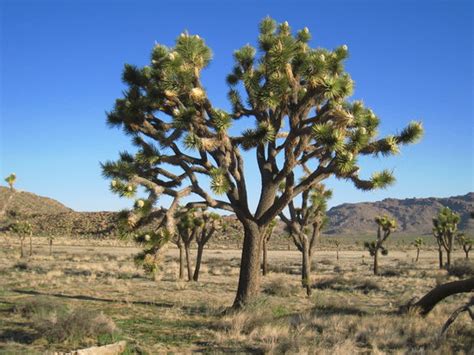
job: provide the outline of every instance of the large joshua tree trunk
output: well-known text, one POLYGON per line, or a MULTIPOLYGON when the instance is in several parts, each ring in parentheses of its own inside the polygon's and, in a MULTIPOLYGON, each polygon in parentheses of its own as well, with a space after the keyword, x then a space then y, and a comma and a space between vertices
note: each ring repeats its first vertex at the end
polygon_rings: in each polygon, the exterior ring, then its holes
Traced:
POLYGON ((204 248, 204 244, 198 244, 197 252, 196 263, 193 278, 194 281, 198 281, 201 263, 202 261, 202 257, 204 248))
POLYGON ((419 258, 420 250, 418 247, 417 250, 416 258, 415 262, 418 262, 419 258))
POLYGON ((260 274, 261 242, 261 232, 257 225, 253 223, 247 223, 244 227, 244 238, 242 251, 241 264, 238 287, 236 297, 233 304, 233 308, 241 308, 259 294, 260 282, 260 274))

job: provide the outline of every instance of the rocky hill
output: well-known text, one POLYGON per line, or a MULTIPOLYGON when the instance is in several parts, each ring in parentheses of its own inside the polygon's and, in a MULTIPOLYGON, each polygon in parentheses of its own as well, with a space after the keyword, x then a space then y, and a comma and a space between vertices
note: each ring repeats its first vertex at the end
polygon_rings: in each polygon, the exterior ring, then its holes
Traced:
MULTIPOLYGON (((375 233, 376 227, 374 220, 376 216, 386 214, 395 218, 398 222, 398 232, 404 234, 420 235, 431 233, 432 219, 443 205, 449 207, 461 215, 460 229, 474 232, 474 220, 469 219, 470 212, 474 211, 474 192, 465 195, 443 198, 386 199, 378 202, 347 203, 332 208, 328 211, 329 223, 324 231, 325 235, 371 235, 375 233)), ((17 191, 12 194, 8 188, 0 187, 0 229, 4 229, 15 217, 27 218, 33 223, 36 233, 41 234, 66 235, 82 235, 96 237, 115 237, 117 233, 117 212, 75 212, 55 200, 26 192, 17 191)), ((242 229, 235 216, 225 216, 226 224, 225 232, 219 234, 218 239, 240 242, 242 235, 242 229)), ((283 235, 283 226, 281 222, 275 229, 275 235, 283 235)))
POLYGON ((72 212, 72 210, 59 202, 51 198, 39 196, 35 194, 28 192, 16 190, 12 191, 8 188, 0 186, 0 218, 5 215, 17 214, 24 215, 51 214, 57 214, 61 213, 72 212))
POLYGON ((470 220, 469 216, 470 212, 474 211, 474 193, 471 192, 465 195, 445 198, 426 198, 396 199, 386 199, 377 202, 355 203, 351 204, 347 203, 331 208, 328 212, 328 216, 330 221, 325 233, 332 235, 374 234, 375 229, 374 218, 379 215, 389 215, 395 218, 398 222, 398 232, 409 234, 430 234, 432 227, 432 219, 437 213, 441 207, 445 206, 450 208, 461 215, 461 222, 458 228, 471 231, 474 230, 474 221, 470 220))

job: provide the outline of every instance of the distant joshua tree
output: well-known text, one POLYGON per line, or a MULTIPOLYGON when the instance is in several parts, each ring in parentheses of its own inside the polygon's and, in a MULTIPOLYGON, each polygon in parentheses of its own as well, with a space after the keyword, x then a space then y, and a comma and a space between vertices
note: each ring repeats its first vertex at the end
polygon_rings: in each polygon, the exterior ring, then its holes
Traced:
POLYGON ((10 226, 10 231, 18 236, 20 240, 20 244, 21 250, 20 255, 22 259, 24 256, 24 241, 28 235, 30 242, 30 249, 29 254, 31 257, 32 253, 32 235, 33 231, 31 223, 30 223, 26 221, 17 221, 10 226))
POLYGON ((12 193, 14 190, 14 185, 16 181, 16 175, 15 173, 11 173, 10 175, 5 178, 5 180, 8 184, 12 193))
POLYGON ((336 239, 335 239, 332 241, 336 248, 336 260, 339 260, 339 254, 340 244, 340 240, 336 239))
POLYGON ((460 220, 459 214, 453 211, 447 207, 443 207, 438 213, 437 217, 433 218, 433 234, 436 239, 438 244, 439 256, 439 264, 440 268, 443 268, 442 250, 441 247, 446 251, 447 260, 446 265, 448 268, 451 264, 451 253, 453 249, 453 243, 454 239, 457 234, 457 227, 460 220))
POLYGON ((267 258, 268 243, 273 233, 274 228, 276 225, 276 220, 273 220, 267 227, 263 234, 262 239, 262 275, 264 275, 265 276, 268 272, 268 256, 267 258))
POLYGON ((191 253, 190 249, 192 241, 195 240, 196 236, 199 232, 201 225, 202 227, 203 221, 196 214, 196 210, 194 209, 189 210, 183 209, 177 213, 178 220, 177 227, 181 240, 183 244, 185 253, 188 278, 190 282, 193 278, 192 268, 191 253))
POLYGON ((375 222, 378 224, 377 237, 376 241, 370 242, 365 242, 364 245, 369 251, 370 255, 374 257, 374 262, 373 267, 374 275, 378 275, 378 257, 379 249, 383 255, 387 255, 388 251, 383 245, 391 233, 395 230, 396 226, 396 221, 386 216, 381 217, 376 217, 375 222))
POLYGON ((306 290, 308 296, 311 296, 311 262, 314 248, 319 237, 322 228, 326 222, 327 201, 332 195, 331 191, 325 189, 324 185, 320 184, 314 187, 310 190, 305 191, 302 195, 300 208, 296 208, 293 200, 289 204, 289 212, 290 218, 281 212, 280 217, 286 225, 286 229, 289 233, 296 247, 302 254, 302 268, 301 273, 303 286, 306 290))
POLYGON ((202 262, 202 258, 205 246, 215 233, 217 230, 221 229, 221 218, 219 214, 215 213, 211 213, 206 211, 202 211, 198 217, 202 221, 199 225, 199 229, 196 234, 197 252, 195 267, 193 277, 193 281, 198 281, 199 277, 200 267, 202 262))
POLYGON ((420 251, 422 247, 424 244, 424 242, 422 238, 416 238, 413 243, 413 247, 414 245, 417 251, 416 258, 415 262, 418 262, 419 258, 420 251))
POLYGON ((468 259, 469 259, 469 252, 471 251, 473 244, 473 240, 462 233, 459 233, 456 237, 456 239, 459 244, 462 248, 465 253, 465 258, 468 259))

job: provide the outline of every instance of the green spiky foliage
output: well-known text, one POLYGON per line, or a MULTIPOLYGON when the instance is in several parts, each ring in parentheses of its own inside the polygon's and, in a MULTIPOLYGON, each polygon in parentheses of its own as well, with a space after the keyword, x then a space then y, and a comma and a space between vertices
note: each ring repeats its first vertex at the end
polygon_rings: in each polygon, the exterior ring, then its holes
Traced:
POLYGON ((379 216, 374 219, 378 227, 377 232, 377 240, 370 242, 365 242, 364 247, 369 250, 370 255, 374 257, 373 271, 375 275, 379 275, 378 268, 378 255, 379 251, 384 255, 388 255, 388 249, 385 248, 383 244, 391 234, 395 230, 397 225, 395 220, 387 216, 379 216))
POLYGON ((416 257, 415 262, 418 262, 419 258, 420 251, 424 244, 425 244, 422 238, 417 238, 413 241, 412 245, 416 248, 417 252, 417 253, 416 257))
POLYGON ((122 78, 127 88, 107 116, 110 126, 121 127, 137 147, 135 153, 122 153, 117 161, 103 163, 103 175, 116 181, 112 191, 126 198, 134 195, 139 185, 149 193, 147 201, 151 206, 157 204, 161 196, 166 195, 172 199, 165 225, 171 234, 176 232, 172 217, 180 200, 186 195, 190 201, 186 207, 211 207, 234 212, 245 229, 242 267, 235 307, 241 306, 257 295, 259 287, 257 251, 266 226, 285 209, 291 200, 331 176, 351 181, 358 189, 367 190, 386 187, 394 182, 393 174, 385 169, 365 178, 359 175, 358 156, 397 155, 400 146, 415 142, 422 136, 422 124, 414 121, 397 134, 381 138, 377 136, 380 118, 360 101, 348 101, 355 85, 343 65, 349 54, 347 46, 343 45, 334 49, 312 48, 309 43, 311 35, 307 28, 294 32, 287 23, 278 24, 268 17, 261 22, 257 48, 247 45, 234 52, 235 64, 227 79, 230 88, 227 94, 233 110, 228 112, 213 105, 201 80, 201 72, 210 62, 212 55, 204 40, 198 36, 182 33, 171 48, 159 44, 153 48, 149 65, 141 67, 126 64, 122 78), (249 206, 243 150, 254 151, 262 186, 255 212, 249 206), (235 120, 245 120, 246 130, 239 135, 230 135, 229 128, 235 120), (277 196, 278 185, 285 183, 283 192, 277 196))
POLYGON ((448 268, 451 264, 451 254, 453 249, 453 245, 454 239, 457 233, 458 225, 460 221, 460 215, 447 207, 443 207, 435 218, 433 218, 433 234, 437 241, 439 248, 443 247, 446 253, 447 258, 446 265, 448 268))
POLYGON ((19 237, 20 241, 20 256, 24 258, 24 251, 23 247, 24 241, 28 236, 30 240, 30 257, 32 254, 32 241, 33 227, 31 223, 27 221, 15 221, 9 228, 10 232, 17 235, 19 237))
POLYGON ((16 181, 16 174, 14 173, 12 173, 4 179, 7 183, 9 186, 11 191, 15 190, 14 189, 14 185, 16 181))
POLYGON ((302 253, 302 284, 306 289, 308 296, 311 294, 311 264, 313 252, 320 235, 321 230, 327 222, 327 218, 326 214, 327 208, 327 202, 332 196, 332 191, 326 189, 323 184, 318 184, 302 193, 300 206, 296 208, 295 201, 291 201, 288 206, 288 217, 284 212, 280 213, 280 218, 285 224, 285 229, 289 234, 298 250, 302 253))
POLYGON ((469 259, 469 253, 472 249, 474 243, 473 239, 472 239, 464 234, 465 233, 458 233, 456 236, 456 240, 460 246, 463 250, 465 254, 465 258, 468 259, 469 259))

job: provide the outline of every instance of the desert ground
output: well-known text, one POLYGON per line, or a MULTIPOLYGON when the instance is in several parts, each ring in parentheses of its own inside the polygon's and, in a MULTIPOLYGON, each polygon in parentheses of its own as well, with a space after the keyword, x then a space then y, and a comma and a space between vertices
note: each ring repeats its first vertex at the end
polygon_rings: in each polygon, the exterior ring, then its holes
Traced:
MULTIPOLYGON (((237 285, 241 251, 234 249, 206 249, 199 283, 178 280, 177 249, 168 249, 161 272, 152 277, 134 265, 133 255, 141 249, 120 242, 55 240, 52 257, 45 238, 33 238, 33 256, 20 258, 18 239, 2 235, 0 251, 0 354, 63 352, 123 340, 127 342, 126 353, 189 353, 193 352, 216 353, 285 353, 350 354, 355 353, 474 354, 474 326, 468 314, 462 314, 451 326, 445 335, 440 336, 440 330, 451 313, 469 299, 469 295, 452 296, 443 302, 424 318, 414 313, 399 314, 399 307, 414 298, 418 298, 440 283, 458 279, 437 267, 437 252, 431 245, 422 249, 418 263, 414 261, 416 251, 408 245, 379 258, 383 276, 372 276, 371 258, 366 250, 342 246, 337 261, 335 249, 328 245, 319 246, 313 261, 313 295, 308 298, 300 285, 300 254, 294 250, 269 250, 270 274, 262 278, 262 295, 255 303, 236 313, 224 312, 232 303, 237 285)), ((453 259, 461 260, 465 255, 457 250, 453 259)))

